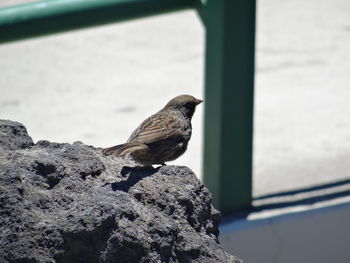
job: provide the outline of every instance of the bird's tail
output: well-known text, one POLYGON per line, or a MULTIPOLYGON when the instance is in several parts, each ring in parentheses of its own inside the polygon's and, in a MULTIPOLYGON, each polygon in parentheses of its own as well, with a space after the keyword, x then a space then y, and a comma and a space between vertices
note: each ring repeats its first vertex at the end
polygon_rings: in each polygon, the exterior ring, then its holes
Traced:
POLYGON ((103 149, 102 152, 105 155, 112 155, 112 154, 120 157, 124 156, 129 153, 136 151, 143 150, 144 150, 148 147, 145 144, 141 143, 126 143, 118 145, 103 149))

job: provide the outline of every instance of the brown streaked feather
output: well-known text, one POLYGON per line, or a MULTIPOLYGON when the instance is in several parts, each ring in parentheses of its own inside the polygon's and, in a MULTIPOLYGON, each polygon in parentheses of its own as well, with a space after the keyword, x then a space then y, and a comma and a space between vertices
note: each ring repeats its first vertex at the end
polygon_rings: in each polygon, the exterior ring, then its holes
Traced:
POLYGON ((178 136, 179 131, 175 128, 179 125, 176 118, 166 113, 162 115, 160 111, 156 115, 153 115, 147 119, 133 132, 128 141, 131 142, 139 142, 147 144, 151 143, 155 141, 161 141, 173 136, 178 136))
POLYGON ((113 154, 120 157, 132 152, 142 150, 146 150, 144 149, 148 147, 145 144, 141 143, 124 143, 126 144, 122 144, 118 145, 103 149, 102 152, 105 155, 111 155, 113 154))

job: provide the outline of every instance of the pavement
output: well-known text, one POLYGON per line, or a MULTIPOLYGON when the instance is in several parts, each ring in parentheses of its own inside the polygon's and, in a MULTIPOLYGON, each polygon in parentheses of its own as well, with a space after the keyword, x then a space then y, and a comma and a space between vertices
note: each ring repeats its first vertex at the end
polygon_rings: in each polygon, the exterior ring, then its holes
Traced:
MULTIPOLYGON (((25 125, 35 141, 42 139, 59 142, 70 142, 79 141, 99 147, 110 146, 124 142, 141 121, 164 106, 169 99, 180 94, 190 94, 203 99, 204 39, 205 31, 196 13, 191 10, 179 12, 87 29, 0 45, 0 118, 19 121, 25 125)), ((329 1, 325 0, 284 0, 258 0, 257 14, 256 75, 254 139, 254 196, 258 196, 342 180, 350 177, 350 106, 348 102, 350 97, 350 2, 346 0, 329 1)), ((193 120, 194 131, 187 152, 171 164, 187 165, 201 178, 203 104, 195 114, 193 120)), ((32 1, 1 0, 0 7, 32 1)))

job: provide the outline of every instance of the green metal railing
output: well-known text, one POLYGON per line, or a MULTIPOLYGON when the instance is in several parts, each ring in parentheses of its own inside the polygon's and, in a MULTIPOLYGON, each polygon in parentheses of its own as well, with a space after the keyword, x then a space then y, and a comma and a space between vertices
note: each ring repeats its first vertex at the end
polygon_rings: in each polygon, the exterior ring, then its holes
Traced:
POLYGON ((255 0, 209 0, 206 9, 206 47, 205 90, 205 134, 204 157, 204 182, 209 188, 215 197, 214 204, 225 214, 233 211, 250 207, 252 198, 252 154, 254 71, 255 25, 255 0))
POLYGON ((241 209, 250 208, 252 198, 252 151, 253 117, 255 21, 255 0, 209 0, 205 1, 193 0, 47 0, 38 2, 4 8, 0 8, 0 43, 14 41, 22 39, 115 22, 184 9, 193 8, 197 10, 206 29, 205 105, 204 164, 204 182, 214 195, 214 205, 224 213, 228 213, 241 209))

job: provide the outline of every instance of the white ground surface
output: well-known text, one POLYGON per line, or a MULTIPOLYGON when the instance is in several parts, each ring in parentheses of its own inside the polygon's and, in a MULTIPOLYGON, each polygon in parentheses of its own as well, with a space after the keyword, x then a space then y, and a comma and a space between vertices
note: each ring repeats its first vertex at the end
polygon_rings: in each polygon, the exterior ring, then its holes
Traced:
MULTIPOLYGON (((194 11, 189 10, 180 12, 127 22, 1 45, 0 50, 0 118, 15 120, 24 123, 34 140, 46 139, 58 142, 73 142, 79 140, 98 147, 105 147, 124 142, 132 131, 144 118, 157 111, 172 97, 186 93, 203 99, 204 29, 194 11)), ((257 52, 255 114, 254 167, 254 195, 283 191, 337 180, 350 177, 350 66, 350 1, 306 0, 261 0, 258 4, 257 29, 257 52)), ((194 132, 187 152, 173 164, 190 166, 200 177, 201 173, 203 104, 195 114, 193 121, 194 132)), ((30 1, 1 0, 0 7, 30 1)))

